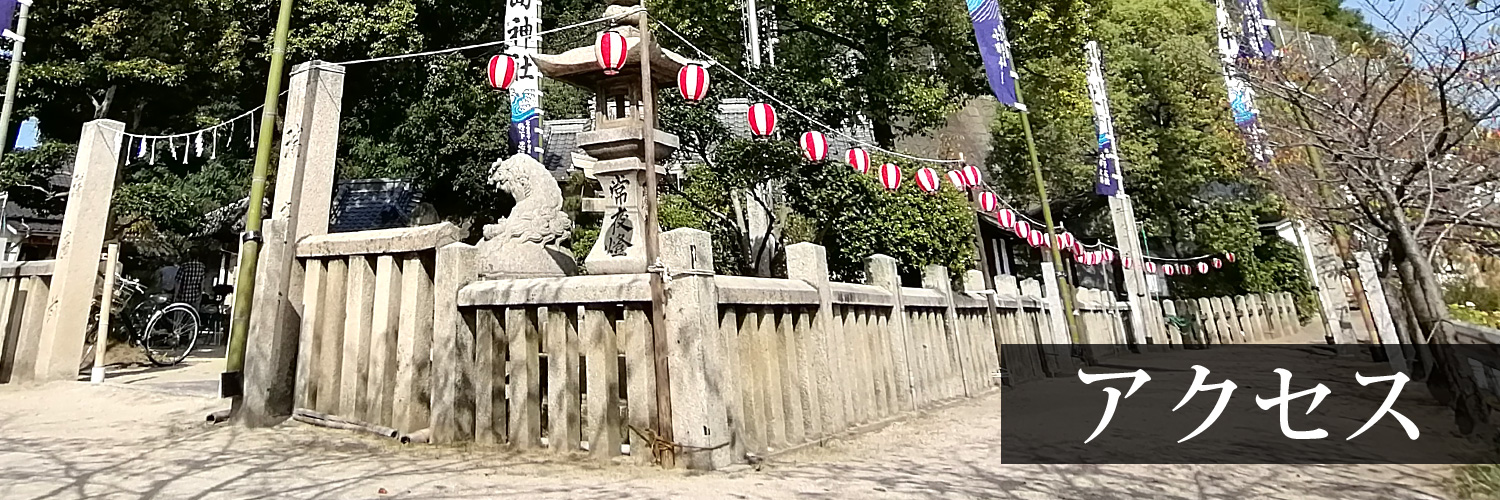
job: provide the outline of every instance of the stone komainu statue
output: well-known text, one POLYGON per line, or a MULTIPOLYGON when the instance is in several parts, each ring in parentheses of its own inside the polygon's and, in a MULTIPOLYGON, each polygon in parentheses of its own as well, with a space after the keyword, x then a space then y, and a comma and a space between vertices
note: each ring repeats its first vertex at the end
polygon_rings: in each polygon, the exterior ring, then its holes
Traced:
POLYGON ((543 165, 529 155, 518 154, 506 159, 497 161, 492 167, 490 181, 514 197, 516 203, 509 216, 483 228, 484 239, 478 246, 481 275, 487 278, 515 278, 576 275, 576 264, 567 244, 572 228, 572 222, 562 210, 563 196, 557 183, 543 165))

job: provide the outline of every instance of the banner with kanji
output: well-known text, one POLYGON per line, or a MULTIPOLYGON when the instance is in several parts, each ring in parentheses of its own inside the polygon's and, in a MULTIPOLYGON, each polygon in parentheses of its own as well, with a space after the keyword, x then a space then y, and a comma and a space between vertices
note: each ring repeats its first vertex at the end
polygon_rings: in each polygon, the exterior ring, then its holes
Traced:
POLYGON ((541 41, 539 36, 528 36, 540 31, 541 20, 540 11, 540 0, 507 0, 505 14, 505 33, 507 38, 527 36, 517 41, 507 48, 506 53, 515 58, 517 67, 514 81, 509 88, 512 126, 509 131, 509 138, 516 151, 526 153, 538 159, 542 158, 540 102, 542 95, 540 88, 540 72, 536 65, 535 57, 538 53, 541 41))
POLYGON ((1017 86, 1017 75, 1011 55, 1003 17, 997 0, 966 0, 967 8, 969 12, 988 81, 993 92, 1000 103, 1024 111, 1026 107, 1020 102, 1017 86))
POLYGON ((1093 108, 1097 135, 1098 163, 1096 173, 1096 194, 1104 196, 1116 196, 1121 194, 1122 178, 1118 162, 1118 157, 1099 47, 1097 41, 1088 41, 1085 47, 1088 63, 1086 78, 1089 95, 1093 108))

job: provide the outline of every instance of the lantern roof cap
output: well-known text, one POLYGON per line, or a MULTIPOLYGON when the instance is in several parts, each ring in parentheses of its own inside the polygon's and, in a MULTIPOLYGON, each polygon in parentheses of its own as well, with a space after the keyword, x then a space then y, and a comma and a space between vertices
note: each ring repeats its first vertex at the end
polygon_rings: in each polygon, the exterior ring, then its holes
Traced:
MULTIPOLYGON (((535 61, 544 76, 592 91, 600 80, 617 78, 624 76, 635 75, 638 81, 640 72, 640 36, 626 36, 627 55, 624 67, 620 69, 618 75, 608 76, 604 75, 597 61, 594 46, 578 47, 559 54, 538 54, 535 61)), ((651 57, 653 80, 659 86, 675 85, 678 71, 687 64, 709 65, 706 63, 693 60, 662 48, 659 44, 652 44, 651 57)))

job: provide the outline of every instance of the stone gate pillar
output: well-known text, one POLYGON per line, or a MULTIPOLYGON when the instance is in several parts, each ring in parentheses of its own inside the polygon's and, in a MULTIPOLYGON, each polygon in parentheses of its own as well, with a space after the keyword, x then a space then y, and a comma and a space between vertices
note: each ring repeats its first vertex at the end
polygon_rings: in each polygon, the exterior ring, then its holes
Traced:
POLYGON ((96 279, 100 271, 100 259, 120 154, 124 123, 112 120, 95 120, 84 124, 77 153, 59 241, 55 271, 48 296, 35 367, 35 379, 39 381, 77 379, 84 340, 96 279))
POLYGON ((318 61, 299 64, 292 70, 270 219, 263 227, 264 242, 259 257, 245 363, 243 407, 237 412, 236 421, 252 427, 273 426, 283 421, 292 414, 303 297, 303 269, 296 257, 296 242, 306 236, 328 233, 340 125, 344 76, 344 67, 318 61))

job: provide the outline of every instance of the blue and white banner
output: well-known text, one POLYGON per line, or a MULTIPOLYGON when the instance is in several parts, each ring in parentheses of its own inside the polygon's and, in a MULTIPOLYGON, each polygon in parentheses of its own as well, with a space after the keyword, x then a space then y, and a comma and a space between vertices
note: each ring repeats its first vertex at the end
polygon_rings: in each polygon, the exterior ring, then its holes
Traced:
POLYGON ((1017 74, 1010 52, 1010 45, 1004 24, 1004 20, 998 4, 998 0, 965 0, 973 25, 977 42, 991 89, 1000 103, 1025 112, 1025 106, 1020 101, 1017 88, 1017 74))
POLYGON ((1236 63, 1237 58, 1244 50, 1238 42, 1231 30, 1230 18, 1224 4, 1224 0, 1216 0, 1216 20, 1218 31, 1221 62, 1233 119, 1236 125, 1240 128, 1251 157, 1256 163, 1263 165, 1268 164, 1273 156, 1265 138, 1265 133, 1258 123, 1258 110, 1255 104, 1254 91, 1239 75, 1236 63))
POLYGON ((507 38, 526 36, 507 49, 506 53, 515 58, 517 65, 515 78, 509 89, 511 100, 511 126, 508 137, 518 153, 526 153, 540 160, 543 153, 543 146, 541 142, 540 73, 535 61, 541 43, 540 36, 528 36, 540 31, 540 0, 507 0, 505 14, 505 34, 507 38))
POLYGON ((1275 45, 1269 34, 1267 25, 1273 22, 1266 18, 1263 0, 1239 0, 1242 8, 1242 28, 1244 41, 1240 46, 1239 58, 1273 59, 1276 55, 1275 45))
POLYGON ((1103 196, 1117 196, 1122 194, 1123 188, 1122 176, 1119 165, 1111 114, 1109 106, 1099 47, 1097 41, 1088 41, 1085 46, 1088 63, 1086 77, 1087 87, 1094 112, 1094 119, 1097 133, 1098 165, 1096 171, 1096 194, 1103 196))
MULTIPOLYGON (((0 33, 6 38, 13 40, 20 40, 21 36, 12 31, 14 25, 18 3, 23 3, 16 0, 0 0, 0 33)), ((26 4, 30 5, 30 0, 23 0, 26 4)))

